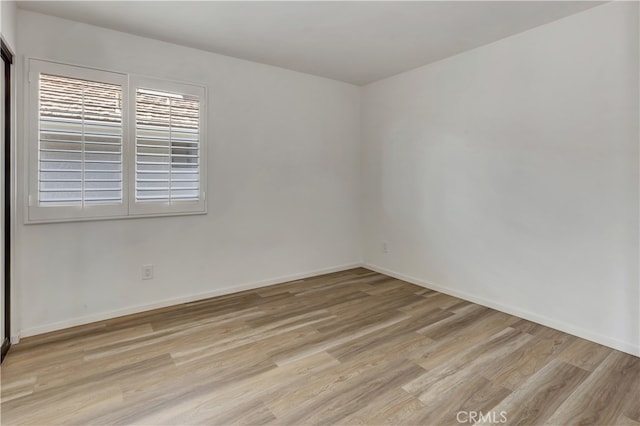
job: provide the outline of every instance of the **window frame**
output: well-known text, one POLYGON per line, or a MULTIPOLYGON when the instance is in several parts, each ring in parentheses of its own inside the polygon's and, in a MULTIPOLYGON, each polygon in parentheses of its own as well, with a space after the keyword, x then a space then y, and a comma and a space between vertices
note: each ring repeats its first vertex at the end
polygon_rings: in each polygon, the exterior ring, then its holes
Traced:
POLYGON ((25 131, 27 138, 25 145, 26 175, 24 203, 25 207, 24 224, 105 220, 152 217, 192 215, 207 214, 206 190, 207 177, 207 91, 206 86, 160 79, 33 58, 25 58, 26 77, 25 82, 25 131), (44 206, 39 203, 39 182, 40 106, 39 85, 41 73, 120 85, 122 89, 122 202, 118 204, 105 204, 69 206, 44 206), (136 102, 135 94, 137 88, 179 93, 198 97, 200 101, 199 132, 199 181, 200 195, 198 200, 175 200, 170 203, 159 201, 136 202, 135 196, 136 154, 135 126, 136 102))

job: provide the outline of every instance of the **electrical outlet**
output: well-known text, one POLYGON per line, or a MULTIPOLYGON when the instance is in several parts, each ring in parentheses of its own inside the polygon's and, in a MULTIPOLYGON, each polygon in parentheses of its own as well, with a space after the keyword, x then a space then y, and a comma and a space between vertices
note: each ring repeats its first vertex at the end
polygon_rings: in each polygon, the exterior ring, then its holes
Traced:
POLYGON ((382 252, 383 254, 387 254, 389 252, 388 247, 388 243, 385 241, 382 242, 382 248, 381 246, 382 252))
POLYGON ((143 265, 142 268, 142 279, 144 280, 148 280, 152 279, 154 275, 153 267, 152 263, 147 265, 143 265))

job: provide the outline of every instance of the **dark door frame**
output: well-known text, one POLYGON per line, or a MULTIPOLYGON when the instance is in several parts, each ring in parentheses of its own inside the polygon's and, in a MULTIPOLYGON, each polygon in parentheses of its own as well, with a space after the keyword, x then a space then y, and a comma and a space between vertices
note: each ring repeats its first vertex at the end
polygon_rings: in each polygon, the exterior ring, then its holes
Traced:
POLYGON ((11 168, 10 170, 11 159, 11 66, 13 62, 13 55, 4 41, 0 39, 0 48, 4 71, 5 97, 0 101, 4 102, 4 152, 4 200, 0 200, 3 204, 4 212, 4 223, 0 225, 4 227, 4 259, 0 259, 4 264, 4 283, 0 283, 4 288, 4 336, 1 347, 0 363, 4 359, 11 345, 10 340, 11 329, 10 324, 10 304, 11 294, 10 281, 11 235, 11 181, 11 168))

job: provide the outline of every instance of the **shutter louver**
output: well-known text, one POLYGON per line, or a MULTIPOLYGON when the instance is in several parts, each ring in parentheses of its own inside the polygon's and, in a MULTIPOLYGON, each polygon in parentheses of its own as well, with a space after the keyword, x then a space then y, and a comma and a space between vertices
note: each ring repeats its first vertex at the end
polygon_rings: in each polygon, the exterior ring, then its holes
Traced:
POLYGON ((135 198, 137 202, 166 202, 170 204, 175 201, 198 201, 200 197, 200 101, 198 97, 144 89, 136 89, 135 132, 136 143, 135 172, 135 198))
POLYGON ((118 85, 44 74, 40 74, 39 85, 39 143, 38 147, 39 179, 38 197, 40 206, 62 205, 82 205, 123 203, 122 176, 123 129, 122 120, 122 87, 118 85))

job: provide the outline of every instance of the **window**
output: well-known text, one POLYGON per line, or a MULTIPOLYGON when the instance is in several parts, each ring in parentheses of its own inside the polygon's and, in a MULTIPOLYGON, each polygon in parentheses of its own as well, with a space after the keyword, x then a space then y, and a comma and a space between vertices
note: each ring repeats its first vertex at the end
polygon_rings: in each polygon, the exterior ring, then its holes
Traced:
POLYGON ((204 107, 205 91, 202 87, 34 60, 29 61, 29 118, 30 122, 28 222, 39 222, 155 215, 205 213, 204 186, 206 181, 204 170, 204 107))

